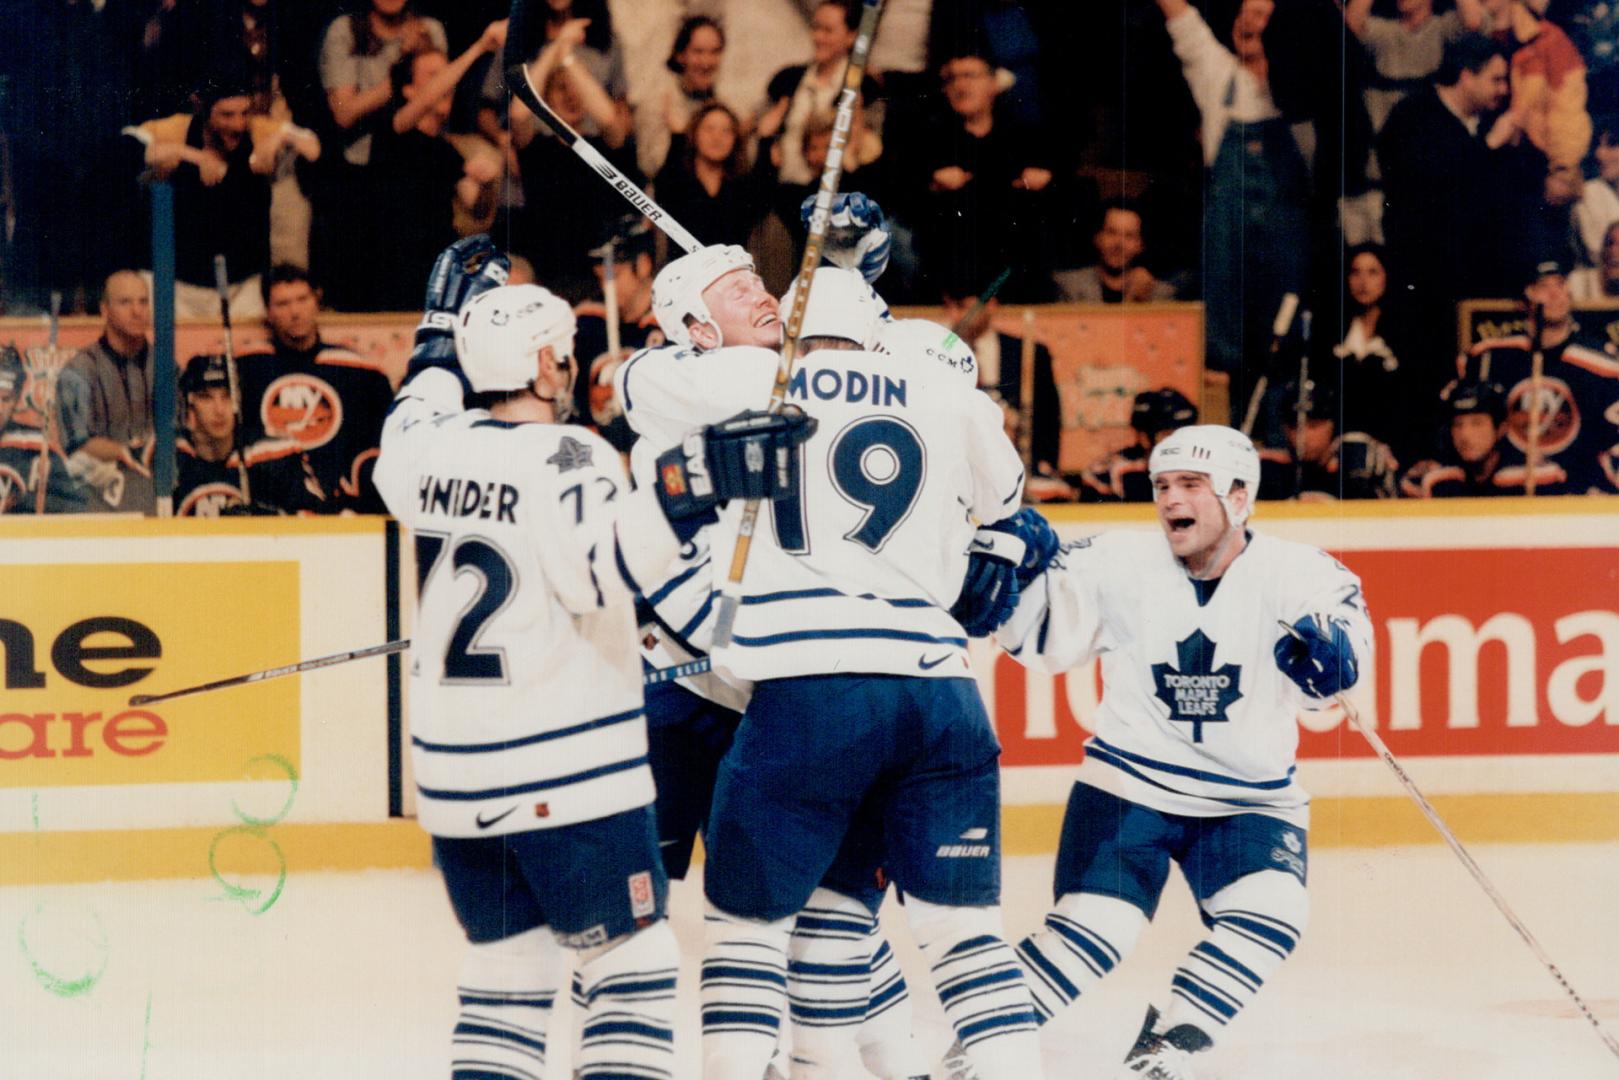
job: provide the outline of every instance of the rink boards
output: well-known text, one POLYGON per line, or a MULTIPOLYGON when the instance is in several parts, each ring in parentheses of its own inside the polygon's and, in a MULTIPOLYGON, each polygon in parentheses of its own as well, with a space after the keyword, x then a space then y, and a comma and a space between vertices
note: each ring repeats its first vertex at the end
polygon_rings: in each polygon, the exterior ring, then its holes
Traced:
MULTIPOLYGON (((132 709, 129 698, 409 636, 409 551, 392 525, 375 519, 176 521, 59 518, 0 522, 0 641, 6 653, 0 709, 0 882, 218 875, 227 864, 239 872, 427 864, 426 842, 411 820, 399 658, 379 659, 132 709)), ((1465 839, 1539 842, 1619 839, 1619 498, 1260 506, 1256 528, 1330 549, 1362 577, 1378 639, 1353 700, 1465 839)), ((1028 672, 987 643, 977 643, 974 663, 1003 744, 1006 848, 1017 853, 1050 851, 1099 690, 1094 666, 1054 678, 1028 672)), ((1385 766, 1335 710, 1300 716, 1300 777, 1314 796, 1314 844, 1428 843, 1434 837, 1385 766)), ((1110 529, 1156 529, 1148 510, 1060 506, 1048 512, 1066 539, 1110 529)))

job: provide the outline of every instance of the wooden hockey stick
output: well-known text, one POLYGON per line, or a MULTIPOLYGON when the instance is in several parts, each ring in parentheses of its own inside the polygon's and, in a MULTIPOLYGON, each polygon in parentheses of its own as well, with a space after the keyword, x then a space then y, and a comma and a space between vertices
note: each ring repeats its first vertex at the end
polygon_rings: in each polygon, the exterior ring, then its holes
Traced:
POLYGON ((692 252, 703 246, 697 239, 643 190, 626 177, 574 129, 543 101, 540 89, 534 86, 522 56, 522 40, 526 0, 513 0, 508 26, 508 38, 503 60, 507 85, 534 115, 544 133, 556 139, 588 165, 639 212, 648 218, 685 252, 692 252))
MULTIPOLYGON (((796 356, 803 318, 829 227, 832 200, 836 194, 843 167, 844 152, 853 124, 855 105, 884 0, 865 0, 855 40, 845 71, 826 162, 821 176, 786 329, 786 338, 779 358, 776 377, 766 412, 778 413, 784 403, 796 356)), ((731 641, 742 583, 762 500, 750 499, 744 505, 727 579, 719 589, 713 640, 715 650, 727 646, 731 641)))
MULTIPOLYGON (((1333 696, 1352 724, 1400 781, 1407 793, 1482 889, 1490 898, 1512 928, 1566 993, 1582 1016, 1590 1022, 1609 1051, 1619 1058, 1619 1041, 1609 1034, 1537 940, 1427 799, 1377 733, 1363 721, 1342 691, 1333 696)), ((1301 642, 1304 638, 1294 627, 1282 620, 1277 620, 1285 632, 1301 642)))
MULTIPOLYGON (((161 694, 140 694, 131 696, 128 703, 131 707, 144 706, 187 696, 255 683, 335 666, 357 660, 402 652, 411 647, 411 639, 401 639, 369 647, 333 654, 288 665, 221 679, 161 694)), ((665 668, 644 672, 642 685, 649 686, 707 672, 711 667, 711 660, 706 656, 695 660, 665 668)))
POLYGON ((228 277, 225 255, 216 253, 213 261, 216 290, 220 299, 225 359, 229 391, 235 415, 232 438, 232 446, 237 458, 237 469, 244 505, 251 506, 252 502, 243 433, 245 421, 237 367, 234 355, 228 277))
POLYGON ((1543 308, 1540 304, 1535 304, 1531 314, 1531 370, 1526 459, 1525 494, 1531 496, 1536 494, 1538 470, 1542 460, 1541 427, 1543 419, 1542 410, 1542 394, 1544 385, 1543 308))

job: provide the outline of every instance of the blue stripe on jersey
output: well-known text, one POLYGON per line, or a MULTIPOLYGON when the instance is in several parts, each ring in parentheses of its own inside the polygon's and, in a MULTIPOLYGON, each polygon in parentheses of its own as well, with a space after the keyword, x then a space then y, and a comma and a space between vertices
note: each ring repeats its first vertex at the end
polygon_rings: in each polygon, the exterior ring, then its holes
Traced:
POLYGON ((830 587, 783 591, 744 597, 740 602, 744 605, 762 604, 788 600, 834 597, 868 600, 879 600, 894 607, 905 608, 921 608, 938 606, 925 599, 890 599, 878 597, 873 594, 848 594, 830 587))
POLYGON ((710 591, 705 597, 702 605, 695 614, 679 631, 679 637, 683 639, 688 638, 696 631, 707 618, 713 607, 717 593, 710 591))
POLYGON ((965 648, 968 643, 966 638, 942 637, 911 631, 854 628, 842 630, 816 630, 794 631, 756 637, 737 635, 733 636, 733 642, 738 645, 750 647, 760 647, 809 640, 872 639, 911 641, 929 644, 950 645, 965 648))
POLYGON ((710 559, 706 557, 703 561, 691 567, 670 579, 645 598, 647 603, 655 607, 702 569, 710 565, 710 559))
MULTIPOLYGON (((1191 794, 1159 782, 1130 766, 1121 759, 1114 757, 1105 750, 1087 744, 1086 756, 1107 764, 1156 788, 1183 796, 1191 794)), ((1249 808, 1269 808, 1269 804, 1247 800, 1222 798, 1214 796, 1195 795, 1194 797, 1233 806, 1249 808)))
POLYGON ((1154 770, 1206 782, 1263 790, 1275 790, 1287 787, 1292 781, 1297 766, 1290 767, 1285 778, 1266 781, 1247 781, 1223 775, 1171 764, 1113 747, 1100 738, 1093 735, 1090 744, 1120 758, 1154 770))
POLYGON ((520 427, 523 422, 515 422, 498 420, 491 417, 473 422, 470 426, 473 428, 488 427, 493 427, 503 429, 514 429, 520 427))
POLYGON ((1019 495, 1022 491, 1026 474, 1021 470, 1017 485, 1010 494, 1000 501, 1004 505, 1013 502, 1019 495))
POLYGON ((474 801, 514 796, 563 787, 644 766, 648 763, 648 757, 642 756, 609 764, 561 777, 515 786, 472 791, 457 791, 441 789, 430 789, 417 784, 418 792, 424 797, 449 801, 474 801))
POLYGON ((568 727, 501 742, 465 744, 431 743, 413 736, 412 745, 430 752, 459 754, 493 752, 507 750, 566 737, 640 718, 643 709, 632 710, 591 720, 568 727))
POLYGON ((625 365, 622 382, 623 394, 623 412, 627 415, 632 411, 633 407, 629 391, 629 377, 635 364, 652 350, 643 349, 629 358, 625 365))
POLYGON ((630 571, 623 556, 622 545, 619 540, 616 521, 613 527, 614 539, 614 552, 615 562, 622 579, 633 594, 640 594, 642 590, 630 571))

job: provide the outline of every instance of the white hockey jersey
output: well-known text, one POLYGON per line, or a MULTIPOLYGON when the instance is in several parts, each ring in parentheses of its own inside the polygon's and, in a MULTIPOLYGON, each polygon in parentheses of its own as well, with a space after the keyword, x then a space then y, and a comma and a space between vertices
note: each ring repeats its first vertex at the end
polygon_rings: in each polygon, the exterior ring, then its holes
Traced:
POLYGON ((1205 604, 1161 533, 1111 532, 1067 545, 1046 572, 1027 588, 1013 617, 995 636, 1009 652, 1030 667, 1059 673, 1100 655, 1104 690, 1079 778, 1121 797, 1171 813, 1211 817, 1246 811, 1267 813, 1306 827, 1309 798, 1294 778, 1299 711, 1310 699, 1276 664, 1272 648, 1285 631, 1277 624, 1319 613, 1342 621, 1364 670, 1369 653, 1372 628, 1358 578, 1329 554, 1310 546, 1253 533, 1205 604))
MULTIPOLYGON (((821 350, 799 359, 787 397, 819 420, 819 432, 803 447, 803 491, 797 503, 767 506, 755 533, 731 646, 715 654, 715 667, 743 681, 840 671, 944 677, 966 675, 966 635, 947 609, 958 596, 976 523, 1003 519, 1019 506, 1024 471, 993 403, 934 357, 821 350)), ((618 390, 632 427, 644 438, 635 453, 655 454, 697 423, 712 423, 768 400, 777 357, 769 350, 734 346, 700 354, 676 348, 648 350, 620 368, 618 390)), ((741 505, 731 505, 708 533, 707 576, 716 588, 728 570, 741 505)))
POLYGON ((414 534, 419 592, 409 683, 413 757, 420 824, 435 836, 472 837, 548 828, 603 817, 652 802, 654 790, 649 768, 633 599, 641 585, 663 575, 678 546, 648 484, 633 493, 616 452, 597 435, 575 426, 501 422, 482 410, 461 411, 461 385, 451 373, 430 369, 404 386, 384 428, 374 480, 390 511, 414 534))

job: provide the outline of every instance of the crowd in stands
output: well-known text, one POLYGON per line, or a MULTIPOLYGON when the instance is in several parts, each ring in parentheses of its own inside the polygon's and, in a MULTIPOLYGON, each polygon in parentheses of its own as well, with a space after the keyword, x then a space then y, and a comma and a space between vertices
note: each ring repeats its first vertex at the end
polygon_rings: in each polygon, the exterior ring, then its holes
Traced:
MULTIPOLYGON (((877 199, 893 230, 893 258, 876 288, 892 303, 942 304, 980 360, 981 384, 1004 403, 1048 498, 1139 500, 1151 440, 1197 416, 1191 402, 1151 390, 1136 400, 1136 443, 1078 473, 1061 467, 1062 408, 1049 353, 1037 347, 1032 392, 1022 387, 1021 340, 990 328, 998 303, 1202 301, 1207 369, 1230 377, 1231 417, 1264 448, 1263 499, 1619 491, 1619 356, 1607 320, 1587 312, 1619 297, 1619 75, 1612 20, 1581 0, 1130 0, 1069 5, 1010 0, 889 0, 845 151, 842 187, 877 199), (1516 300, 1517 317, 1458 357, 1458 304, 1473 297, 1516 300)), ((372 364, 319 338, 317 312, 413 311, 433 255, 456 236, 488 231, 538 280, 581 306, 579 416, 622 438, 610 394, 612 368, 653 334, 649 282, 669 250, 507 90, 500 60, 511 31, 544 102, 704 242, 745 244, 778 296, 792 275, 805 232, 798 210, 823 168, 860 5, 844 0, 798 0, 800 33, 738 40, 741 2, 544 0, 523 28, 508 27, 504 0, 43 0, 0 12, 0 34, 13 43, 0 77, 0 314, 37 311, 51 290, 104 319, 104 334, 58 378, 54 438, 29 473, 7 465, 50 440, 26 432, 0 360, 0 501, 15 509, 151 509, 150 273, 151 257, 148 182, 173 185, 176 314, 216 318, 215 255, 224 254, 232 318, 268 327, 270 344, 240 357, 243 430, 220 442, 221 366, 204 358, 185 365, 180 456, 192 513, 239 503, 318 512, 378 510, 367 472, 389 386, 372 364), (600 297, 607 253, 617 287, 619 353, 612 354, 600 297)))

